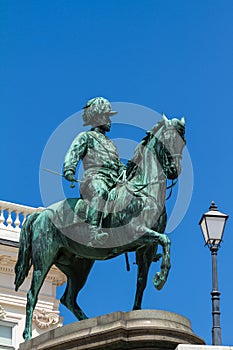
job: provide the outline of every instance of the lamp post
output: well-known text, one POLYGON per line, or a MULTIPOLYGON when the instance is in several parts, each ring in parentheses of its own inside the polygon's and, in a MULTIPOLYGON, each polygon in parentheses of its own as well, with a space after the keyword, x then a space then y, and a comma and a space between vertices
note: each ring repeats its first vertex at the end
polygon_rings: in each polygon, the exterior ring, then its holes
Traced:
POLYGON ((222 340, 220 322, 220 293, 218 289, 217 259, 217 253, 221 243, 225 226, 226 220, 228 219, 228 215, 225 214, 218 211, 218 207, 216 206, 213 200, 208 212, 204 213, 199 223, 204 237, 204 239, 210 250, 212 255, 212 293, 211 291, 212 299, 212 316, 213 320, 212 335, 212 345, 222 345, 222 340))

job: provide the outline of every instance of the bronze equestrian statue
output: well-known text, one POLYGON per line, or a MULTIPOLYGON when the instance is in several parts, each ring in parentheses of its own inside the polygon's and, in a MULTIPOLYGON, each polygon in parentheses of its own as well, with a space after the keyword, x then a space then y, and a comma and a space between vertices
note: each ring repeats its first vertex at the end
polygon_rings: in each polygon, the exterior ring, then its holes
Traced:
POLYGON ((83 320, 87 317, 76 301, 79 291, 83 288, 95 260, 105 260, 113 258, 121 254, 135 251, 138 269, 136 294, 132 310, 140 309, 144 290, 146 286, 149 268, 153 261, 158 261, 159 257, 156 253, 159 245, 162 246, 162 260, 160 270, 153 278, 154 287, 161 289, 166 281, 170 267, 170 241, 165 232, 167 217, 165 208, 167 179, 176 180, 181 172, 181 164, 182 152, 185 145, 185 118, 168 120, 165 116, 146 135, 136 148, 133 158, 127 163, 126 167, 120 162, 118 154, 110 140, 106 138, 105 133, 110 126, 111 106, 108 101, 104 99, 102 112, 98 109, 103 98, 97 98, 89 101, 84 109, 84 122, 93 127, 89 132, 78 135, 67 154, 64 165, 64 176, 70 181, 74 181, 74 176, 77 163, 81 158, 84 164, 84 177, 81 187, 81 198, 72 198, 55 204, 40 213, 34 213, 29 216, 21 229, 18 259, 15 268, 15 287, 17 291, 33 265, 32 283, 27 298, 25 331, 23 335, 25 340, 31 339, 32 330, 32 317, 40 289, 49 270, 54 263, 67 277, 67 286, 61 301, 79 320, 83 320), (95 155, 97 170, 91 162, 91 154, 97 150, 101 153, 95 155), (105 141, 109 152, 108 157, 101 156, 105 151, 105 141), (101 112, 94 113, 95 108, 101 112), (108 110, 103 106, 108 104, 108 110), (90 117, 87 111, 90 107, 90 117), (92 218, 90 213, 94 213, 92 218))

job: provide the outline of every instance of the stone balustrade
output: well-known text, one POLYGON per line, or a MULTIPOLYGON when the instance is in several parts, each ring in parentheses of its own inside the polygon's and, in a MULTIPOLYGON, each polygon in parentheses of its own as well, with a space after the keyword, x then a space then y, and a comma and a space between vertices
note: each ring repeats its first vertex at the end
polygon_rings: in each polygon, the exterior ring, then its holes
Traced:
POLYGON ((42 212, 44 209, 43 207, 39 207, 37 208, 13 203, 5 201, 0 201, 0 239, 5 239, 13 241, 19 241, 19 234, 22 226, 27 216, 32 213, 36 211, 42 212))
MULTIPOLYGON (((27 292, 31 283, 32 269, 30 271, 24 282, 20 287, 19 291, 16 292, 14 283, 15 277, 15 265, 18 258, 18 245, 20 232, 23 224, 27 216, 37 211, 41 212, 45 209, 41 207, 37 208, 13 203, 0 200, 0 340, 0 349, 18 349, 20 343, 24 342, 23 333, 25 322, 25 308, 27 300, 27 292), (4 338, 7 331, 7 343, 9 346, 2 345, 2 336, 4 338)), ((66 280, 65 276, 56 266, 52 266, 46 277, 45 281, 41 289, 35 311, 33 315, 33 337, 62 326, 62 318, 59 311, 59 302, 56 298, 56 287, 63 284, 66 280)))

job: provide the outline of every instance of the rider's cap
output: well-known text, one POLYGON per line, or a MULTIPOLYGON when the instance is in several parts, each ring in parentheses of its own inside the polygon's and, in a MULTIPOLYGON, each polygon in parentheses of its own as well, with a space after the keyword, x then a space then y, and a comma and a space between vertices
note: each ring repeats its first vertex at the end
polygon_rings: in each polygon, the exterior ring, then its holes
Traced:
POLYGON ((106 99, 102 97, 95 97, 87 102, 85 106, 83 107, 84 111, 83 115, 82 115, 84 123, 84 126, 88 125, 92 125, 92 121, 94 121, 95 117, 106 116, 112 116, 118 113, 116 111, 112 111, 112 108, 110 102, 106 99))

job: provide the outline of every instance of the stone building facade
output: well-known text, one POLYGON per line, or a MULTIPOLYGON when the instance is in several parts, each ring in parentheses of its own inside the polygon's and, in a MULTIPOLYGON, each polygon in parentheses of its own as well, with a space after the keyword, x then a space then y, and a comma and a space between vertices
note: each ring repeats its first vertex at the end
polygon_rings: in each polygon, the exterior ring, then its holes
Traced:
MULTIPOLYGON (((35 208, 4 201, 0 201, 0 350, 15 350, 19 348, 19 344, 24 341, 22 336, 25 320, 26 295, 30 285, 30 273, 17 293, 14 289, 14 267, 17 259, 19 240, 19 236, 22 224, 26 217, 33 212, 43 210, 43 208, 35 208)), ((62 318, 59 313, 59 302, 56 298, 56 288, 65 282, 65 276, 53 265, 46 279, 40 292, 39 297, 33 318, 33 338, 48 331, 62 326, 62 318)))

